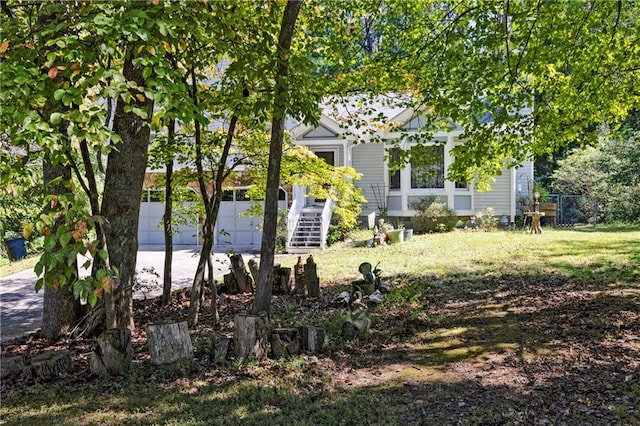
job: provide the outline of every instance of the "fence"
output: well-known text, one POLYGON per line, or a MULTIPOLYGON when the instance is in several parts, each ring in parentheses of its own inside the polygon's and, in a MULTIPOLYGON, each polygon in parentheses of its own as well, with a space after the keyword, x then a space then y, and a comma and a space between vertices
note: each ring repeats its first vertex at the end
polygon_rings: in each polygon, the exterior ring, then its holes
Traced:
POLYGON ((550 201, 556 203, 557 207, 557 213, 556 224, 559 226, 571 226, 580 223, 597 223, 598 210, 596 201, 589 196, 585 195, 550 194, 550 201))

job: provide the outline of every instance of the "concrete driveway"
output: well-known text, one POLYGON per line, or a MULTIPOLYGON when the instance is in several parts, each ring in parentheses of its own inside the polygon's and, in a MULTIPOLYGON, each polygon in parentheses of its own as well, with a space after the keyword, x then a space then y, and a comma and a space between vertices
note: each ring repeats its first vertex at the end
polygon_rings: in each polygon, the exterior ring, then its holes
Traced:
MULTIPOLYGON (((19 337, 24 336, 41 328, 42 322, 42 310, 43 290, 37 293, 35 291, 36 274, 32 270, 27 270, 9 276, 0 278, 0 339, 3 343, 19 337)), ((138 253, 136 269, 138 273, 138 280, 144 284, 143 290, 135 293, 134 298, 140 299, 162 295, 162 290, 164 263, 164 246, 141 246, 138 253)), ((197 265, 200 251, 200 246, 179 246, 174 249, 172 265, 172 290, 191 286, 197 265)), ((214 274, 218 277, 223 275, 229 271, 229 261, 226 254, 215 254, 214 259, 214 274)), ((256 247, 234 247, 235 252, 242 253, 246 264, 250 258, 258 256, 256 247)), ((230 247, 214 248, 214 253, 225 253, 230 247)))

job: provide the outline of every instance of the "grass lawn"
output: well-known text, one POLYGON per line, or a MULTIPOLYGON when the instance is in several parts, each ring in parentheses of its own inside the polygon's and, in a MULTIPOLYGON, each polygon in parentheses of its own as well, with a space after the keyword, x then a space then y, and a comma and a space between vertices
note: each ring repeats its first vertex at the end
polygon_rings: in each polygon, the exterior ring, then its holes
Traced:
MULTIPOLYGON (((461 232, 415 236, 410 242, 379 248, 353 248, 344 243, 314 255, 321 281, 323 295, 319 301, 300 300, 292 296, 274 296, 272 322, 278 326, 313 324, 327 328, 331 342, 327 353, 254 363, 231 362, 226 365, 211 366, 206 363, 207 329, 192 333, 197 358, 192 366, 175 371, 150 366, 144 342, 136 346, 134 368, 128 377, 102 379, 91 376, 85 368, 78 368, 75 375, 45 384, 17 378, 3 379, 0 425, 108 424, 231 425, 493 424, 640 425, 640 227, 547 229, 541 235, 513 232, 461 232), (381 265, 383 280, 391 289, 384 302, 372 310, 372 328, 366 337, 345 342, 339 335, 345 309, 331 304, 331 300, 359 277, 358 266, 363 261, 381 265)), ((296 255, 276 258, 283 266, 294 266, 296 255)), ((86 363, 87 352, 76 350, 75 363, 86 363)))

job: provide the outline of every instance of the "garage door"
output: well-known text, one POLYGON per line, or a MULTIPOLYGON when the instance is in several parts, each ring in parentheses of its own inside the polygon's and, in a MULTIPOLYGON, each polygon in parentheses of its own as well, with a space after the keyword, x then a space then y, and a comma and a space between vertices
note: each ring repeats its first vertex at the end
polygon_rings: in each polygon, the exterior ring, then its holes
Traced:
MULTIPOLYGON (((222 245, 226 244, 233 245, 260 245, 262 236, 261 227, 263 222, 263 218, 254 216, 246 217, 244 215, 249 207, 250 202, 246 195, 247 189, 225 190, 221 204, 216 227, 216 244, 222 245)), ((279 208, 287 208, 286 193, 281 189, 279 195, 279 208)))
MULTIPOLYGON (((157 191, 145 190, 143 193, 139 219, 138 238, 140 245, 164 245, 164 233, 162 225, 162 219, 164 212, 164 203, 160 202, 161 197, 165 196, 163 191, 157 191)), ((181 226, 174 232, 173 239, 173 244, 178 245, 198 245, 198 240, 197 229, 194 218, 194 224, 186 226, 181 226)))

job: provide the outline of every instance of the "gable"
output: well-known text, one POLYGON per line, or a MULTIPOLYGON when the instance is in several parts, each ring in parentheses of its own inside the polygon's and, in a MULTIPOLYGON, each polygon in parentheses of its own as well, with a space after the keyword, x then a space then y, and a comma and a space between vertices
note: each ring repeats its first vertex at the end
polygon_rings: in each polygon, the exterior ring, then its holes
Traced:
POLYGON ((338 134, 321 124, 302 135, 302 138, 307 139, 331 139, 338 138, 338 134))

